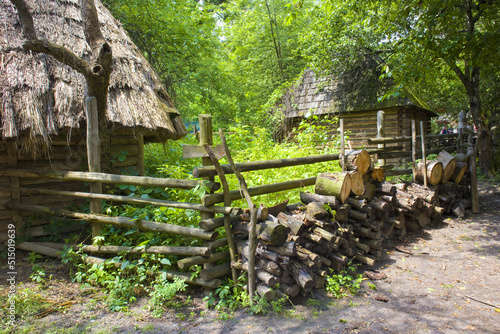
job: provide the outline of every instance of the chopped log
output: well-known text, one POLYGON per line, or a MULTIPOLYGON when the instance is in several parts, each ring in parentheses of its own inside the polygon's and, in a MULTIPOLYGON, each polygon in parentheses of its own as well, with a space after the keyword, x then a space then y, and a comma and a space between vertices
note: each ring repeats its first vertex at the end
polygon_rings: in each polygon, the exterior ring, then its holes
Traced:
POLYGON ((287 238, 287 228, 281 224, 270 221, 266 221, 258 225, 260 226, 257 237, 258 239, 274 246, 281 246, 286 242, 287 238))
MULTIPOLYGON (((404 183, 398 183, 394 185, 396 188, 396 189, 401 191, 406 192, 408 187, 408 183, 402 182, 404 183)), ((396 194, 397 193, 393 194, 396 195, 396 194)))
POLYGON ((362 237, 364 237, 370 239, 380 239, 382 234, 382 232, 381 231, 375 232, 367 228, 361 227, 357 228, 359 229, 355 229, 355 235, 359 235, 362 237))
POLYGON ((408 216, 407 216, 405 220, 405 225, 406 229, 412 232, 416 232, 416 231, 420 230, 420 226, 415 220, 415 218, 408 216))
POLYGON ((453 175, 454 171, 456 167, 456 159, 450 154, 444 150, 437 155, 436 160, 437 161, 442 163, 443 169, 441 183, 445 183, 449 181, 453 175))
POLYGON ((360 261, 360 262, 369 266, 371 266, 375 265, 375 259, 372 258, 368 256, 360 254, 359 252, 355 252, 354 256, 356 260, 360 261))
POLYGON ((279 281, 278 277, 275 276, 264 270, 260 269, 261 270, 256 270, 256 277, 259 279, 268 286, 274 287, 278 282, 279 281))
POLYGON ((381 182, 385 180, 385 175, 384 168, 380 167, 375 167, 371 172, 370 174, 372 179, 378 182, 381 182))
POLYGON ((313 193, 305 192, 301 192, 300 195, 300 199, 304 204, 308 204, 312 202, 320 202, 325 203, 331 207, 331 208, 337 210, 340 206, 341 208, 341 204, 338 199, 334 196, 329 196, 321 195, 313 193))
POLYGON ((180 269, 189 268, 192 266, 196 265, 200 265, 206 263, 210 263, 217 262, 217 261, 229 259, 230 257, 229 251, 224 251, 226 252, 214 253, 209 257, 201 256, 197 256, 185 258, 177 261, 177 264, 180 269))
POLYGON ((202 269, 200 272, 200 276, 203 280, 207 281, 224 276, 231 274, 231 266, 230 262, 227 262, 210 268, 202 269))
POLYGON ((348 216, 353 219, 364 222, 368 222, 372 220, 373 219, 372 215, 365 211, 366 212, 361 212, 353 209, 349 211, 348 216))
MULTIPOLYGON (((390 203, 377 197, 374 197, 374 198, 369 204, 375 208, 377 210, 385 211, 389 211, 391 208, 392 207, 390 203)), ((392 202, 393 197, 390 197, 390 198, 392 202)))
POLYGON ((366 174, 366 172, 370 169, 371 163, 370 157, 369 153, 365 150, 353 150, 351 151, 346 151, 345 156, 344 163, 347 170, 354 170, 358 172, 362 175, 366 174))
POLYGON ((350 171, 349 173, 348 171, 351 181, 351 191, 355 196, 363 195, 365 191, 365 186, 362 175, 359 172, 355 171, 350 171))
POLYGON ((292 298, 298 295, 300 291, 300 285, 296 284, 291 285, 283 283, 281 284, 280 285, 280 290, 284 292, 287 295, 292 298))
POLYGON ((331 216, 325 208, 325 203, 319 202, 312 202, 306 205, 306 211, 309 216, 319 220, 323 219, 327 219, 331 216))
POLYGON ((364 199, 356 199, 352 197, 350 197, 347 199, 347 203, 358 209, 362 211, 366 211, 368 204, 366 200, 364 199))
POLYGON ((257 258, 256 261, 257 266, 275 276, 280 277, 282 273, 282 269, 281 268, 278 264, 277 262, 272 261, 262 258, 257 258))
POLYGON ((468 168, 468 164, 464 162, 457 162, 456 165, 454 172, 451 178, 456 184, 459 184, 463 177, 466 172, 467 172, 468 168))
MULTIPOLYGON (((257 220, 260 221, 266 220, 268 217, 269 212, 267 207, 262 204, 260 204, 260 205, 257 212, 257 220)), ((243 210, 243 211, 240 215, 241 220, 246 221, 250 221, 250 210, 251 209, 247 208, 243 210)))
POLYGON ((382 247, 382 239, 368 239, 362 238, 358 240, 360 241, 359 242, 368 246, 373 249, 381 249, 382 247))
POLYGON ((436 161, 431 161, 427 162, 427 166, 424 166, 422 161, 418 163, 417 170, 417 174, 416 179, 421 182, 424 182, 424 177, 426 177, 429 184, 434 185, 438 184, 442 180, 443 170, 443 166, 441 162, 434 160, 436 161))
POLYGON ((405 225, 405 218, 404 214, 400 213, 399 214, 395 213, 393 213, 398 215, 390 216, 383 221, 394 225, 396 229, 401 228, 405 225))
POLYGON ((350 210, 350 205, 346 205, 344 204, 337 210, 334 217, 337 222, 343 223, 347 222, 348 218, 348 214, 350 210))
POLYGON ((385 194, 391 196, 395 196, 397 191, 397 190, 396 186, 392 183, 388 181, 383 181, 379 183, 376 183, 376 192, 385 194))
MULTIPOLYGON (((217 228, 224 226, 224 217, 219 217, 217 218, 210 218, 202 220, 199 223, 199 227, 206 231, 212 231, 216 229, 217 228)), ((230 215, 231 223, 240 220, 240 217, 237 215, 230 215)))
POLYGON ((271 215, 275 217, 277 217, 280 212, 286 212, 287 210, 287 206, 289 201, 288 199, 283 202, 282 202, 270 207, 268 207, 268 214, 271 215))
POLYGON ((277 217, 280 223, 281 224, 290 229, 290 233, 293 235, 301 235, 302 232, 306 227, 303 221, 297 219, 292 216, 282 213, 280 213, 277 217))
POLYGON ((369 201, 375 196, 376 189, 376 185, 371 182, 367 181, 369 182, 365 182, 365 191, 360 197, 369 201))
POLYGON ((288 241, 290 242, 286 242, 281 246, 277 247, 271 246, 267 246, 267 249, 273 252, 283 256, 294 256, 296 253, 296 242, 294 241, 288 241))
POLYGON ((227 238, 221 238, 207 243, 206 246, 213 252, 218 248, 223 247, 228 245, 227 240, 227 238))
POLYGON ((314 280, 305 268, 304 266, 297 262, 292 262, 290 266, 291 272, 296 281, 300 286, 303 290, 310 291, 314 286, 314 280))
POLYGON ((276 292, 269 287, 264 284, 260 283, 262 284, 258 284, 256 288, 256 292, 263 298, 267 301, 270 301, 275 299, 276 297, 276 292))
POLYGON ((349 174, 344 172, 345 173, 325 173, 319 174, 316 180, 315 191, 316 194, 334 196, 339 199, 341 203, 344 203, 349 196, 351 189, 351 180, 349 174))

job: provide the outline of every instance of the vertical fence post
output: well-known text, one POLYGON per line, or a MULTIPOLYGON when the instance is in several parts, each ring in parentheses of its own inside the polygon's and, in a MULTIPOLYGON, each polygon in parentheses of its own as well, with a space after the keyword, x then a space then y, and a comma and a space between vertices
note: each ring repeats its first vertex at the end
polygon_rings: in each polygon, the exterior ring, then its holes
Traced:
POLYGON ((340 131, 341 141, 340 146, 341 144, 340 151, 340 160, 342 172, 346 171, 345 170, 345 146, 344 127, 344 121, 343 117, 341 118, 340 119, 340 131))
POLYGON ((413 178, 413 182, 416 182, 416 165, 417 155, 416 151, 417 139, 416 120, 415 117, 412 117, 411 121, 412 141, 412 166, 413 178))
MULTIPOLYGON (((385 114, 383 110, 379 110, 377 113, 377 138, 384 138, 385 136, 384 116, 384 114, 385 114)), ((384 159, 379 159, 378 161, 379 165, 384 165, 386 164, 386 160, 384 159)), ((385 148, 385 144, 378 144, 378 148, 381 149, 385 148)))
MULTIPOLYGON (((87 136, 86 140, 87 148, 88 168, 89 172, 101 172, 101 153, 99 135, 98 117, 97 108, 97 99, 94 97, 88 97, 85 101, 85 108, 87 120, 87 136)), ((102 200, 94 199, 90 199, 90 212, 100 214, 102 213, 102 200)), ((102 184, 98 182, 90 182, 90 193, 102 193, 102 184)), ((92 239, 101 234, 101 225, 93 222, 92 227, 92 239)))
MULTIPOLYGON (((206 145, 210 146, 213 145, 212 115, 208 114, 198 114, 199 126, 200 128, 198 133, 199 145, 206 145)), ((201 220, 203 220, 214 217, 214 214, 209 212, 201 212, 200 215, 201 220)), ((202 157, 202 166, 208 166, 213 165, 210 157, 202 157)), ((215 265, 212 263, 205 263, 204 266, 205 269, 213 267, 215 265)), ((204 179, 211 181, 214 181, 214 177, 209 177, 204 179)), ((206 244, 209 242, 203 242, 206 244)))
POLYGON ((477 166, 476 159, 477 151, 474 146, 473 141, 473 135, 470 131, 468 138, 467 153, 469 156, 469 170, 471 178, 470 183, 471 190, 472 210, 473 213, 480 213, 479 204, 477 184, 477 166))
POLYGON ((420 121, 421 140, 422 148, 422 157, 423 163, 424 177, 423 175, 424 181, 424 186, 426 187, 428 186, 427 177, 427 171, 426 156, 425 137, 424 129, 424 125, 423 121, 420 121))

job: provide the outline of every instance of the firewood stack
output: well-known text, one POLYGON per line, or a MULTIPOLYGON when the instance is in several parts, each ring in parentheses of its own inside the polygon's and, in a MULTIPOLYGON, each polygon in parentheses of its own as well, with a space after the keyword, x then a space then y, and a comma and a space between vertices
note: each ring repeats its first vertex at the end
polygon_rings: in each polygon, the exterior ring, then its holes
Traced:
MULTIPOLYGON (((284 294, 291 297, 308 294, 313 288, 321 288, 332 271, 339 272, 352 260, 371 266, 381 255, 385 239, 401 239, 409 232, 413 232, 428 225, 434 219, 440 219, 444 214, 453 213, 461 218, 470 203, 468 189, 467 166, 463 167, 464 162, 457 159, 453 170, 446 170, 451 162, 441 162, 445 167, 446 172, 441 175, 441 183, 426 188, 418 183, 403 181, 396 183, 380 180, 383 169, 373 169, 365 163, 352 158, 347 166, 354 169, 339 173, 325 173, 318 176, 314 193, 300 192, 301 203, 290 205, 285 202, 269 208, 260 207, 257 230, 258 240, 256 259, 257 292, 269 300, 284 294), (351 187, 355 182, 358 188, 355 193, 351 187), (279 282, 279 290, 275 288, 279 282)), ((249 225, 249 215, 245 214, 230 217, 240 260, 230 265, 247 272, 249 251, 248 243, 249 225)), ((201 270, 202 279, 212 279, 226 275, 231 271, 227 262, 221 265, 201 270)), ((197 257, 180 260, 178 266, 215 262, 214 255, 218 260, 230 258, 227 253, 214 253, 203 262, 197 257)), ((209 232, 223 225, 222 217, 201 221, 199 226, 209 232)), ((436 165, 430 163, 432 169, 436 165)), ((218 242, 217 247, 224 243, 218 242)))

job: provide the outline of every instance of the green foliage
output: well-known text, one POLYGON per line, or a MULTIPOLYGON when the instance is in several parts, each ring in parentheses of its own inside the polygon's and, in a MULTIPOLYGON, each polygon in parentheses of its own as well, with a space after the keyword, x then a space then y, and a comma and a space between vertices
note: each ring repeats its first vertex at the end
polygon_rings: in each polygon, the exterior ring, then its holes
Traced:
POLYGON ((30 263, 34 263, 39 259, 43 257, 39 254, 35 252, 30 252, 28 258, 28 262, 30 263))
POLYGON ((244 277, 240 277, 237 283, 228 280, 228 283, 222 285, 216 289, 215 293, 211 293, 203 299, 205 300, 207 307, 214 307, 218 312, 218 317, 223 320, 228 320, 233 312, 239 309, 245 309, 248 313, 256 315, 265 315, 271 313, 269 312, 281 313, 285 311, 284 306, 288 300, 284 298, 281 298, 275 301, 268 302, 266 299, 258 295, 254 296, 253 303, 250 303, 248 292, 243 287, 246 282, 244 277))
POLYGON ((46 283, 45 279, 46 274, 44 269, 38 265, 34 264, 32 268, 32 274, 30 274, 30 278, 32 281, 40 284, 43 285, 46 283))
POLYGON ((168 282, 166 278, 166 274, 162 272, 162 274, 158 276, 153 287, 153 291, 151 291, 149 295, 151 298, 148 303, 153 316, 156 317, 161 317, 164 313, 166 307, 172 306, 172 301, 178 292, 185 291, 187 285, 184 280, 177 277, 175 277, 173 282, 168 282))
POLYGON ((333 298, 337 299, 341 299, 351 294, 355 295, 360 288, 360 284, 363 279, 361 274, 355 274, 356 268, 349 262, 347 269, 342 270, 341 272, 337 274, 333 273, 327 277, 327 281, 325 289, 333 298))

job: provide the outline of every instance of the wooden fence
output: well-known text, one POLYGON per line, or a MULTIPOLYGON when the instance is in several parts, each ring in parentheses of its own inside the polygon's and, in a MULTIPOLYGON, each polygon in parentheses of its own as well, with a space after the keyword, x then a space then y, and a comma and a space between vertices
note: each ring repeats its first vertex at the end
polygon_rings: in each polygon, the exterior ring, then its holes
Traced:
MULTIPOLYGON (((178 269, 183 270, 194 265, 204 265, 199 278, 192 279, 189 273, 169 271, 169 278, 177 276, 185 279, 190 283, 212 288, 217 287, 221 282, 220 278, 231 274, 230 251, 216 252, 218 248, 228 245, 228 238, 233 237, 230 231, 226 238, 219 238, 217 229, 232 221, 237 220, 242 212, 242 208, 232 206, 230 202, 244 198, 241 188, 217 193, 221 185, 213 180, 215 175, 227 174, 279 168, 339 160, 345 151, 341 147, 341 153, 297 158, 239 163, 234 166, 223 165, 218 169, 204 156, 203 166, 193 169, 193 175, 201 180, 181 180, 119 175, 94 172, 62 172, 49 170, 43 171, 4 169, 0 170, 0 176, 13 176, 27 178, 43 178, 64 181, 82 181, 100 184, 122 184, 152 187, 191 189, 201 184, 207 185, 211 193, 204 196, 199 203, 184 203, 171 201, 105 194, 98 192, 69 191, 28 187, 13 188, 1 187, 5 191, 18 191, 31 194, 59 195, 87 199, 175 208, 198 211, 202 213, 198 228, 120 217, 110 217, 96 212, 86 213, 75 212, 65 209, 53 209, 46 206, 15 203, 6 204, 9 209, 85 221, 96 225, 109 224, 118 226, 178 235, 200 239, 204 242, 203 247, 185 247, 159 246, 143 248, 114 246, 83 246, 83 252, 95 254, 116 254, 123 251, 134 253, 175 254, 184 257, 177 262, 178 269), (221 214, 226 217, 214 217, 215 214, 221 214), (214 205, 221 203, 225 205, 214 205)), ((371 144, 383 145, 379 148, 366 151, 378 160, 396 156, 413 158, 413 163, 419 157, 445 150, 452 152, 465 147, 459 138, 458 145, 434 147, 428 145, 444 144, 457 139, 458 133, 447 135, 433 135, 422 137, 377 138, 370 140, 371 144), (382 147, 385 143, 413 142, 413 151, 403 151, 401 146, 382 147)), ((307 178, 248 188, 249 197, 267 194, 314 185, 316 181, 315 177, 307 178)), ((20 249, 39 252, 51 256, 58 256, 61 245, 24 242, 16 246, 20 249)), ((210 116, 204 115, 201 124, 205 124, 200 131, 200 145, 207 146, 211 141, 205 133, 211 132, 210 116)), ((386 176, 415 173, 415 168, 394 169, 389 166, 384 166, 386 176)), ((103 262, 104 258, 88 257, 88 261, 95 263, 103 262)))

